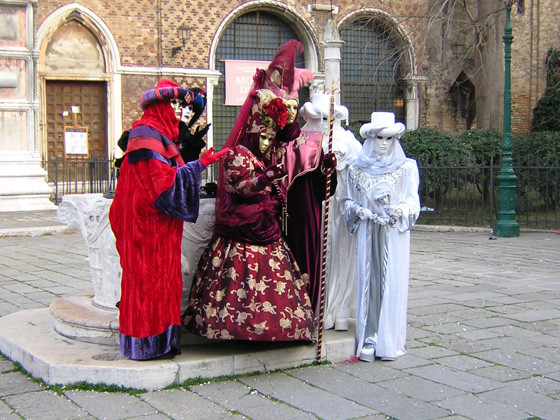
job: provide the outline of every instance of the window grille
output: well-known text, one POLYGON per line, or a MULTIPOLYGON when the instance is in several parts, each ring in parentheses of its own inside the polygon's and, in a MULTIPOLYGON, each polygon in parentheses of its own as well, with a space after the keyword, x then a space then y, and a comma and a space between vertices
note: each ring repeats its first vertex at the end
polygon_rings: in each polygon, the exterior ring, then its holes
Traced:
POLYGON ((398 84, 399 70, 399 52, 386 29, 371 18, 355 20, 341 29, 340 36, 345 42, 341 54, 341 99, 343 104, 348 107, 351 120, 362 122, 370 121, 371 113, 375 111, 387 111, 394 112, 397 121, 405 122, 405 108, 404 93, 398 84))

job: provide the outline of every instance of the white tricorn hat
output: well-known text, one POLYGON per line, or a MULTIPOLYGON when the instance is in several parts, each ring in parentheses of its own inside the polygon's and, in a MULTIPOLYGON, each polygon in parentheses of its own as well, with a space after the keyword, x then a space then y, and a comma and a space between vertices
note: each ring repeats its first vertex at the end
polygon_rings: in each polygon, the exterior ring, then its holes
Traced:
MULTIPOLYGON (((330 115, 331 95, 326 93, 314 93, 311 98, 311 101, 305 102, 300 111, 300 115, 307 121, 309 119, 319 119, 328 118, 330 115)), ((348 120, 348 109, 342 105, 335 105, 334 110, 334 116, 335 120, 348 120)))
POLYGON ((365 138, 374 138, 382 132, 381 135, 389 137, 400 137, 406 130, 405 125, 399 122, 395 123, 395 114, 391 112, 373 112, 371 115, 371 122, 363 125, 360 129, 360 135, 365 138))

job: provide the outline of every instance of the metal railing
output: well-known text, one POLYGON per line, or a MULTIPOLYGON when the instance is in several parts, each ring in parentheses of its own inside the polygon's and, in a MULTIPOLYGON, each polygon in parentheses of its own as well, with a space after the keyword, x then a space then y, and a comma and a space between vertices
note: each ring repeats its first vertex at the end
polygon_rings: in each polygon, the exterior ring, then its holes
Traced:
MULTIPOLYGON (((418 223, 469 226, 493 226, 495 219, 497 203, 497 183, 495 178, 501 168, 492 162, 486 166, 448 166, 432 165, 419 167, 421 184, 420 191, 422 210, 418 223)), ((559 191, 560 173, 559 161, 544 165, 514 166, 514 171, 517 176, 516 213, 517 220, 521 228, 530 229, 560 229, 559 191)))
MULTIPOLYGON (((422 210, 418 223, 436 225, 449 225, 490 227, 494 225, 496 211, 497 185, 495 178, 500 168, 492 162, 486 166, 446 166, 440 165, 420 166, 420 194, 422 210)), ((513 166, 517 177, 516 216, 521 228, 530 229, 560 229, 560 192, 558 186, 560 182, 560 166, 558 161, 547 165, 513 166)), ((105 193, 115 190, 117 175, 117 170, 113 165, 113 161, 103 158, 44 160, 42 165, 48 172, 49 183, 53 188, 52 201, 58 204, 64 194, 97 193, 105 193)))
POLYGON ((101 157, 91 157, 86 159, 82 158, 46 159, 43 160, 43 168, 47 171, 49 184, 53 189, 51 200, 56 204, 59 204, 65 194, 104 193, 115 190, 117 175, 117 168, 114 167, 113 160, 101 157))

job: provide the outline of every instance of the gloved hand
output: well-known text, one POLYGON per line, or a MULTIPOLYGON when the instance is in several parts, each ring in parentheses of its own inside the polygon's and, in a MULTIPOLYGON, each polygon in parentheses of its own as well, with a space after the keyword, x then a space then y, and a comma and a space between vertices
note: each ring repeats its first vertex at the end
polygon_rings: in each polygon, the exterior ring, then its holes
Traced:
POLYGON ((277 179, 280 179, 286 176, 286 172, 284 170, 281 163, 277 165, 272 165, 266 168, 264 172, 264 174, 267 180, 271 182, 277 179))
POLYGON ((374 218, 374 216, 372 212, 369 209, 362 207, 358 210, 357 215, 361 220, 372 219, 374 218))
POLYGON ((330 170, 336 168, 337 164, 337 160, 335 154, 332 152, 324 155, 321 164, 321 170, 324 174, 325 173, 330 170))
POLYGON ((213 153, 214 149, 214 147, 212 147, 204 153, 203 154, 199 159, 200 163, 204 166, 207 167, 212 164, 220 160, 220 158, 230 150, 230 148, 224 148, 221 150, 215 153, 213 153))
POLYGON ((390 219, 387 215, 387 217, 380 216, 374 213, 370 210, 366 208, 362 207, 357 211, 357 216, 362 220, 370 219, 371 220, 380 225, 385 225, 389 223, 390 219))
POLYGON ((277 165, 272 165, 266 168, 263 174, 257 176, 257 187, 261 190, 265 188, 271 184, 275 180, 283 178, 286 174, 283 168, 281 163, 277 165))
POLYGON ((196 140, 201 140, 207 133, 211 124, 208 124, 204 126, 197 126, 197 127, 195 131, 192 135, 196 140))

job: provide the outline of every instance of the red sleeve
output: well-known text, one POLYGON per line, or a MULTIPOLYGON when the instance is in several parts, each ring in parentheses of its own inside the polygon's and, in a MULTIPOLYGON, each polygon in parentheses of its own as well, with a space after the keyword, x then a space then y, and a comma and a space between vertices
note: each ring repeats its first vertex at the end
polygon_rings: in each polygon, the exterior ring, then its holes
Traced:
POLYGON ((171 167, 167 164, 155 159, 140 160, 136 164, 131 165, 137 176, 150 201, 155 202, 162 193, 172 187, 175 181, 177 169, 176 167, 171 167))

